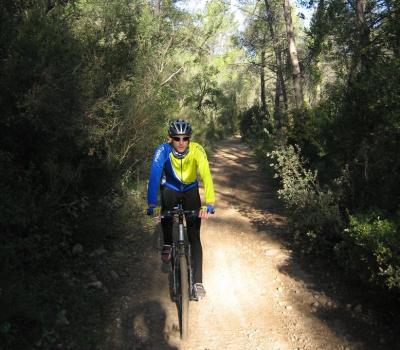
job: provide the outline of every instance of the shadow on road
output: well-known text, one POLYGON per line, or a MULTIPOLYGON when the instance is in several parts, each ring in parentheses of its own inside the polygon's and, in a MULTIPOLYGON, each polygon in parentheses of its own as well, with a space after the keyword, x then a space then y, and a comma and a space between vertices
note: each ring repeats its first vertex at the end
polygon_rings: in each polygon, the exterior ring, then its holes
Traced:
POLYGON ((109 299, 104 308, 104 327, 99 333, 103 334, 101 345, 95 348, 114 350, 142 349, 167 350, 177 350, 177 348, 169 344, 169 335, 176 335, 180 330, 173 325, 166 323, 168 311, 165 305, 161 302, 168 287, 168 269, 161 263, 160 254, 160 245, 162 244, 159 225, 151 223, 139 231, 127 230, 115 248, 113 259, 109 262, 118 273, 120 277, 110 285, 109 299))
POLYGON ((135 307, 128 309, 125 319, 122 324, 124 345, 124 349, 136 349, 173 350, 177 350, 177 348, 168 344, 168 340, 164 331, 166 322, 166 313, 162 306, 158 301, 150 300, 137 305, 135 307))

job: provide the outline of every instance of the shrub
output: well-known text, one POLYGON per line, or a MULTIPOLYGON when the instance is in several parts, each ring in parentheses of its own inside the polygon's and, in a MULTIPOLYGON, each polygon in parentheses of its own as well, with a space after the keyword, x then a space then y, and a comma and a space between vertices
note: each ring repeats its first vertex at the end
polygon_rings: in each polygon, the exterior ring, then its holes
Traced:
POLYGON ((306 167, 306 162, 300 155, 300 147, 288 146, 280 146, 269 154, 272 161, 271 165, 274 169, 275 173, 275 177, 279 178, 281 187, 278 191, 278 195, 283 201, 288 210, 291 223, 293 227, 297 243, 302 244, 306 252, 325 253, 331 250, 340 238, 340 233, 342 225, 337 199, 332 191, 327 187, 322 189, 317 181, 317 172, 313 172, 306 167))
POLYGON ((268 127, 267 129, 268 124, 267 120, 263 114, 259 106, 255 105, 250 108, 240 113, 239 120, 240 118, 240 132, 242 136, 245 140, 252 139, 259 140, 265 138, 265 136, 269 134, 268 127))
POLYGON ((372 212, 373 213, 356 216, 350 216, 349 225, 343 232, 343 241, 336 246, 336 252, 340 263, 350 272, 355 273, 359 276, 361 280, 391 289, 399 289, 400 285, 400 247, 399 243, 400 239, 398 220, 394 219, 384 218, 378 213, 372 212))

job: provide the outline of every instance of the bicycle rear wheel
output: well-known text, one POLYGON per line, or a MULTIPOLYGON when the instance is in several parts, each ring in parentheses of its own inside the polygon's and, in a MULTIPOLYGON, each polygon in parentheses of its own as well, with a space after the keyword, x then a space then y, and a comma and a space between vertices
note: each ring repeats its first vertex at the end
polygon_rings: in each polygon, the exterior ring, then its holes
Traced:
POLYGON ((181 256, 180 259, 180 295, 180 299, 181 333, 181 338, 185 340, 188 336, 189 328, 189 281, 188 266, 186 256, 181 256))

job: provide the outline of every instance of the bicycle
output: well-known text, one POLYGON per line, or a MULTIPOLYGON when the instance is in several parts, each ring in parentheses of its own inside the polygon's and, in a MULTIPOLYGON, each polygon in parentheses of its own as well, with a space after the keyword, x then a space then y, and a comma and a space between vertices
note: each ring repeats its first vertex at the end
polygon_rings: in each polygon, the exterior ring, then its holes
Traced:
POLYGON ((194 210, 188 211, 183 209, 181 202, 178 206, 171 210, 166 210, 161 213, 161 217, 167 217, 172 216, 178 223, 178 235, 174 235, 173 239, 171 257, 170 263, 171 263, 172 286, 171 291, 173 301, 177 304, 181 339, 186 339, 189 331, 189 300, 198 300, 194 290, 193 276, 191 260, 190 244, 185 233, 184 218, 187 215, 198 215, 198 210, 194 210))

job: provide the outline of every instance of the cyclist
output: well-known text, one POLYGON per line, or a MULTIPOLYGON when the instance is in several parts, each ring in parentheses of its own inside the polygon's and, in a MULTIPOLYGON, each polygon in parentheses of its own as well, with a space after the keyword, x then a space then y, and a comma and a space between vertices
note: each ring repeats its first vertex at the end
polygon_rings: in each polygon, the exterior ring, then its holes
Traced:
MULTIPOLYGON (((215 194, 207 156, 202 146, 190 140, 192 133, 191 123, 179 118, 171 123, 168 130, 168 142, 158 146, 153 157, 150 172, 147 197, 148 205, 147 214, 152 216, 157 205, 158 188, 161 192, 161 210, 171 210, 182 200, 183 210, 199 210, 199 216, 186 216, 188 238, 191 246, 195 295, 200 299, 205 296, 205 290, 202 281, 202 249, 200 235, 201 218, 208 218, 209 214, 214 213, 215 194), (202 180, 204 187, 206 205, 202 207, 199 191, 198 174, 202 180)), ((164 244, 161 255, 162 261, 167 262, 171 259, 172 242, 173 218, 161 218, 161 222, 164 238, 164 244)))

